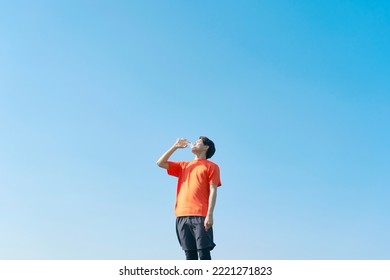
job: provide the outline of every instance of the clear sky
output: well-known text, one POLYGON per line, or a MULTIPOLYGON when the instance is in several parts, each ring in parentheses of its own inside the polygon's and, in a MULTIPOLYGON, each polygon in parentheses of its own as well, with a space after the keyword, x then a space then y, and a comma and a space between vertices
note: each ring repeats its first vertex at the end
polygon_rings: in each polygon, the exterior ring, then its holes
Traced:
MULTIPOLYGON (((220 166, 222 185, 218 191, 214 231, 217 246, 212 255, 214 259, 390 259, 390 129, 390 2, 361 0, 241 1, 0 1, 0 259, 184 259, 176 238, 174 212, 176 180, 154 163, 180 136, 195 141, 202 134, 216 142, 217 151, 212 160, 220 166)), ((194 159, 189 149, 176 151, 171 160, 184 161, 194 159)))

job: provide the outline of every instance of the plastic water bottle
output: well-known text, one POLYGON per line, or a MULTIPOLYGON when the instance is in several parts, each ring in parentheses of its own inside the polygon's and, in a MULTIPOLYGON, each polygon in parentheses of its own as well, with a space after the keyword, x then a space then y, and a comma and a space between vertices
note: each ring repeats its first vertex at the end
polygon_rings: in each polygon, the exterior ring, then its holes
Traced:
POLYGON ((192 148, 193 146, 193 144, 189 141, 187 139, 187 144, 186 148, 192 148))

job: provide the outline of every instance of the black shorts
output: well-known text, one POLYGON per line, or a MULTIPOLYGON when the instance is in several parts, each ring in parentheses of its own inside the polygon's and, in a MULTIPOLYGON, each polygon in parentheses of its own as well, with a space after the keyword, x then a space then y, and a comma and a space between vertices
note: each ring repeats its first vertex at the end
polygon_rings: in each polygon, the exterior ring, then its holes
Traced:
POLYGON ((176 231, 178 240, 183 250, 193 250, 208 249, 212 250, 216 245, 213 241, 213 231, 212 227, 206 232, 204 225, 205 217, 197 216, 187 216, 185 217, 177 217, 176 222, 176 231))

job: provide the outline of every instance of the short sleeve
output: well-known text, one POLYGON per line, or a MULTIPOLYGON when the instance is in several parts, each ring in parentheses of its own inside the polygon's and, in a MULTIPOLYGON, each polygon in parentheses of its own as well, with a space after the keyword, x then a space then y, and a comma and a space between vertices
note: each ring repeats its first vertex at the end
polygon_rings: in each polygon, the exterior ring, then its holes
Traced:
POLYGON ((175 176, 175 177, 179 177, 180 174, 182 169, 180 162, 174 162, 168 161, 168 167, 167 171, 168 175, 175 176))
POLYGON ((210 185, 214 185, 221 186, 220 174, 220 170, 218 166, 219 165, 214 164, 210 166, 209 172, 208 177, 209 175, 209 183, 210 185))

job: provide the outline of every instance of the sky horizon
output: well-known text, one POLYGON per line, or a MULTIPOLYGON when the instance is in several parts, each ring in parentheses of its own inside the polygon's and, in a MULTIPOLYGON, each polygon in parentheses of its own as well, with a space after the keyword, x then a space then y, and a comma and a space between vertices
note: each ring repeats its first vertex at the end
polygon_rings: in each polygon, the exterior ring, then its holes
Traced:
MULTIPOLYGON (((0 13, 0 145, 0 259, 185 259, 175 234, 174 206, 177 181, 155 165, 157 160, 180 136, 194 142, 202 134, 215 141, 216 154, 210 159, 220 166, 222 185, 219 189, 214 218, 215 249, 211 252, 214 259, 389 259, 390 140, 388 125, 390 118, 390 2, 382 1, 238 1, 41 1, 33 2, 26 1, 0 2, 0 13)), ((178 161, 191 161, 193 156, 188 148, 176 152, 171 159, 178 161)))

